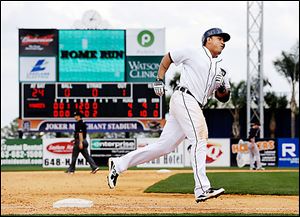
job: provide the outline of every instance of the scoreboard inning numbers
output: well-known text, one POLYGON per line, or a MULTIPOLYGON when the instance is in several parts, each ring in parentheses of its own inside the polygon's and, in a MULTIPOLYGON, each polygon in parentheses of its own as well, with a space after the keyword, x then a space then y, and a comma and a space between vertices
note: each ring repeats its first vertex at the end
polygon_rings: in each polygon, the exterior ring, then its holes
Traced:
POLYGON ((83 114, 85 118, 110 118, 127 118, 150 119, 160 119, 165 118, 162 109, 163 101, 162 103, 163 98, 155 95, 153 88, 152 83, 126 83, 122 82, 118 83, 64 83, 58 82, 56 83, 22 83, 20 88, 21 92, 20 98, 21 102, 21 118, 24 119, 63 118, 73 118, 73 114, 75 111, 79 111, 83 114))

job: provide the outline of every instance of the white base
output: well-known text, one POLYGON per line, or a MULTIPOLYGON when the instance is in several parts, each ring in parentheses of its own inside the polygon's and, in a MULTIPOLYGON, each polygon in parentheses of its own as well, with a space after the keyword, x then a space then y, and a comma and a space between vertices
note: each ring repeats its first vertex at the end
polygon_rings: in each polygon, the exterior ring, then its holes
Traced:
POLYGON ((165 169, 161 169, 156 172, 158 173, 167 173, 171 172, 171 170, 165 169))
POLYGON ((70 207, 78 207, 82 208, 91 207, 93 206, 93 201, 83 199, 69 198, 70 199, 65 199, 57 201, 58 202, 53 203, 53 208, 70 207))

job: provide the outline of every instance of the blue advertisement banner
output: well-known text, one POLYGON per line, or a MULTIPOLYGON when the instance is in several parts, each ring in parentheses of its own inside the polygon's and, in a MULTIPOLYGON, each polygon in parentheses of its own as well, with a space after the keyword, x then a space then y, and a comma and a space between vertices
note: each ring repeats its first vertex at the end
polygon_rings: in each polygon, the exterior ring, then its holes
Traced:
MULTIPOLYGON (((156 132, 161 131, 166 121, 165 119, 150 120, 144 119, 138 119, 116 120, 106 120, 98 119, 93 121, 89 121, 88 119, 83 118, 83 120, 87 125, 87 129, 88 133, 111 132, 132 132, 151 131, 156 132)), ((19 120, 19 127, 25 132, 73 132, 75 129, 75 122, 72 117, 72 120, 59 121, 59 119, 53 120, 48 119, 44 120, 19 120)))
POLYGON ((278 167, 299 167, 299 138, 279 138, 278 141, 278 167))
POLYGON ((59 81, 74 81, 78 82, 83 81, 125 81, 125 30, 59 30, 59 81))
MULTIPOLYGON (((134 121, 106 121, 102 122, 92 121, 94 122, 85 121, 85 122, 87 126, 87 131, 90 132, 122 132, 127 131, 125 132, 138 131, 143 131, 143 126, 140 122, 134 121)), ((47 121, 42 123, 39 128, 39 131, 50 132, 65 132, 74 131, 75 129, 75 122, 52 121, 47 121)))

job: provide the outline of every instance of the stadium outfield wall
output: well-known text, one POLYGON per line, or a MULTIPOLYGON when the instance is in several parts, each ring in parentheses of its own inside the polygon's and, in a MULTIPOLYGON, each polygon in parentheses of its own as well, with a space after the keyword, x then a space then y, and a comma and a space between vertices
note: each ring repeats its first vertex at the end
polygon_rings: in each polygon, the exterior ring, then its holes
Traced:
MULTIPOLYGON (((70 163, 73 145, 72 138, 55 138, 53 139, 10 139, 2 140, 1 145, 1 165, 40 165, 44 168, 67 168, 70 163)), ((241 168, 249 166, 249 154, 247 141, 243 140, 224 138, 208 138, 207 153, 206 159, 207 167, 237 167, 241 168)), ((299 138, 283 138, 273 139, 266 138, 262 139, 258 139, 257 142, 260 152, 262 165, 265 167, 299 167, 299 138)), ((91 155, 99 166, 106 166, 109 157, 118 157, 143 146, 150 145, 159 138, 114 139, 107 139, 89 139, 89 150, 91 155)), ((190 156, 190 145, 188 140, 184 140, 173 152, 137 166, 139 168, 178 168, 191 167, 190 156)), ((81 154, 77 161, 77 166, 83 168, 90 167, 81 154)))

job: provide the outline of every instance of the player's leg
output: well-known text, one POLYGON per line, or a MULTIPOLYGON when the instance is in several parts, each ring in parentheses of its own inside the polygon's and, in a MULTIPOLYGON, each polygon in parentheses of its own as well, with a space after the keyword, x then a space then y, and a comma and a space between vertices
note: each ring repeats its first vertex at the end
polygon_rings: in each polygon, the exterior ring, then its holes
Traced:
POLYGON ((163 155, 168 153, 172 151, 184 140, 185 136, 183 130, 180 126, 178 122, 172 113, 172 107, 174 107, 172 101, 173 95, 170 101, 170 115, 168 118, 158 141, 156 142, 130 152, 123 156, 118 158, 109 158, 108 167, 109 165, 109 173, 107 178, 109 187, 113 189, 116 185, 116 182, 119 175, 130 167, 138 165, 152 160, 163 155))
POLYGON ((108 184, 110 188, 114 188, 116 185, 117 179, 120 173, 124 172, 126 170, 130 167, 138 165, 152 160, 163 155, 168 153, 172 151, 179 145, 181 141, 183 141, 185 137, 183 133, 181 128, 174 117, 170 115, 164 127, 161 135, 157 142, 148 145, 130 152, 123 156, 118 158, 109 158, 108 167, 109 165, 109 173, 107 177, 108 184))
POLYGON ((129 168, 149 161, 171 152, 184 140, 185 136, 183 133, 183 131, 175 118, 171 114, 167 120, 162 132, 157 142, 148 145, 130 152, 125 155, 121 157, 112 159, 115 165, 116 172, 119 174, 123 172, 129 168))
POLYGON ((76 161, 80 152, 79 147, 77 143, 78 142, 75 142, 72 153, 72 158, 71 163, 67 171, 70 172, 74 172, 75 170, 76 161))
POLYGON ((206 122, 202 111, 197 102, 193 97, 187 94, 181 93, 175 98, 176 108, 176 117, 189 141, 192 146, 191 149, 191 161, 193 169, 194 174, 195 186, 194 191, 197 202, 203 201, 211 197, 215 197, 219 195, 224 192, 224 189, 218 189, 212 190, 211 187, 210 182, 206 174, 206 155, 208 132, 206 122), (201 196, 205 196, 202 199, 201 196))
POLYGON ((89 163, 92 170, 92 172, 93 174, 97 172, 99 169, 99 168, 96 164, 91 156, 90 156, 86 147, 85 147, 81 150, 80 150, 82 154, 88 163, 89 163))
POLYGON ((258 170, 263 170, 264 168, 262 167, 260 155, 259 149, 256 143, 254 143, 254 147, 253 152, 254 157, 256 160, 257 167, 255 168, 258 170))
POLYGON ((249 158, 250 170, 254 170, 255 168, 255 164, 254 166, 255 161, 254 152, 254 146, 253 148, 254 143, 250 141, 251 142, 248 142, 249 158))

